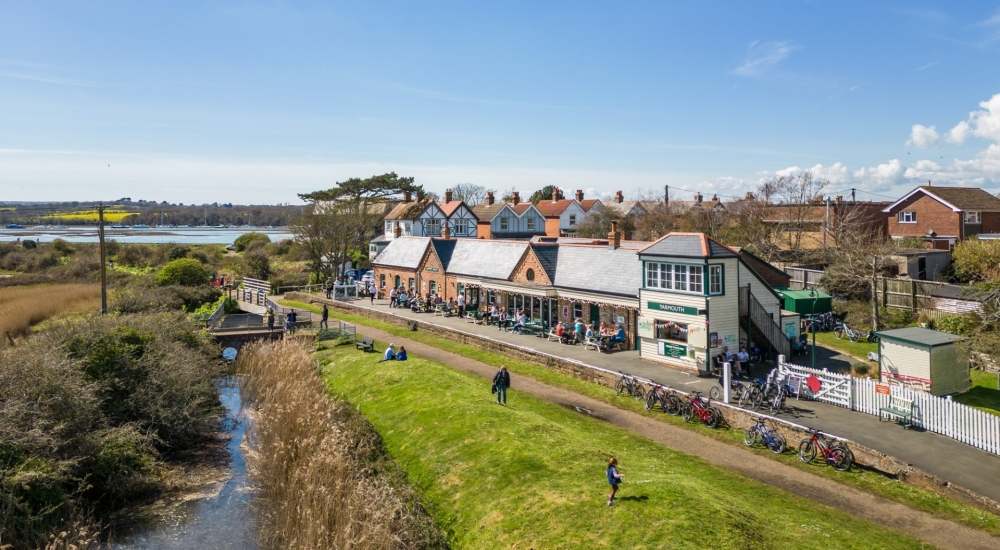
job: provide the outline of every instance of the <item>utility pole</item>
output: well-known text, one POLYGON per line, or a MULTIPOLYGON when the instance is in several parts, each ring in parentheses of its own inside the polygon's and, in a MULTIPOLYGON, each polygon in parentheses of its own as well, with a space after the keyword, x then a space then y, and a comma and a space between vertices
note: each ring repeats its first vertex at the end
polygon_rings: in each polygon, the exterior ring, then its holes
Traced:
POLYGON ((664 200, 665 206, 669 206, 669 185, 665 185, 664 188, 664 200))
POLYGON ((98 226, 99 239, 100 259, 101 265, 100 269, 101 285, 101 315, 107 314, 106 283, 106 259, 105 242, 104 219, 104 206, 102 201, 97 207, 99 219, 99 228, 98 226))

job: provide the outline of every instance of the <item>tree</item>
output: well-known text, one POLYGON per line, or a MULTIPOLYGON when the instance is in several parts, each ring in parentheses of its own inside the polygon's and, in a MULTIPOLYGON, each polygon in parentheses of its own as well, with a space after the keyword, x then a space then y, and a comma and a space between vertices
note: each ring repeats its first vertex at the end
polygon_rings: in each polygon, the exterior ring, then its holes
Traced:
POLYGON ((256 232, 250 232, 239 236, 234 242, 234 245, 236 252, 242 252, 246 250, 252 242, 257 242, 270 243, 271 241, 267 234, 256 232))
POLYGON ((536 205, 543 200, 552 200, 553 191, 556 191, 557 195, 557 200, 562 200, 566 199, 562 190, 553 185, 548 185, 534 192, 530 197, 529 201, 536 205))
POLYGON ((452 193, 453 199, 463 201, 470 205, 475 205, 484 202, 489 191, 496 191, 492 189, 488 189, 484 186, 471 183, 463 183, 452 186, 452 193))
POLYGON ((155 278, 157 285, 162 286, 171 285, 194 286, 202 285, 208 283, 208 276, 203 266, 198 260, 189 258, 182 258, 166 263, 157 274, 155 278))
POLYGON ((766 193, 766 203, 773 203, 775 199, 781 203, 781 207, 769 209, 775 212, 781 212, 780 216, 770 216, 779 220, 778 224, 780 231, 775 235, 784 237, 784 243, 792 253, 800 256, 804 248, 803 237, 807 233, 824 230, 822 227, 816 227, 816 208, 822 206, 822 193, 829 185, 829 180, 815 180, 809 171, 803 171, 796 174, 777 177, 763 184, 762 193, 766 193))
POLYGON ((609 208, 593 208, 576 228, 576 234, 581 237, 590 238, 607 238, 611 230, 611 224, 614 220, 618 222, 618 231, 628 238, 632 238, 635 232, 636 226, 636 220, 635 216, 621 216, 621 214, 609 208))
POLYGON ((262 247, 255 247, 244 255, 244 263, 246 268, 245 275, 258 279, 267 280, 271 274, 271 270, 270 257, 266 250, 262 247))
POLYGON ((981 283, 986 282, 1000 282, 1000 241, 971 239, 956 244, 952 253, 952 270, 956 279, 961 282, 981 283))
POLYGON ((677 229, 678 217, 674 209, 670 208, 662 201, 650 201, 644 203, 646 212, 636 220, 635 232, 633 238, 637 240, 653 241, 677 229))

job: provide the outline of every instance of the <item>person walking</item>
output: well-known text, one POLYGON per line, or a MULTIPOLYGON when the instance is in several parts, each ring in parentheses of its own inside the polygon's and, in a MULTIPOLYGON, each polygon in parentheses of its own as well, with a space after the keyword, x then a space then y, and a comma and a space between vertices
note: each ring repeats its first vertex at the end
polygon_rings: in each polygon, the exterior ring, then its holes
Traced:
POLYGON ((458 296, 457 302, 458 314, 459 318, 464 318, 465 302, 465 298, 463 293, 458 296))
POLYGON ((332 294, 334 287, 334 283, 332 279, 327 280, 326 293, 325 295, 327 299, 331 299, 332 294))
POLYGON ((607 506, 613 506, 617 490, 619 485, 623 480, 623 476, 618 471, 617 466, 618 462, 615 457, 611 457, 606 471, 608 482, 611 486, 611 491, 607 506))
POLYGON ((494 377, 493 384, 496 390, 497 400, 498 404, 506 406, 506 398, 507 390, 510 386, 510 375, 505 365, 503 365, 494 377))
POLYGON ((324 303, 322 310, 322 315, 320 325, 320 329, 328 329, 328 323, 329 313, 328 306, 324 303))
POLYGON ((373 305, 377 294, 377 288, 373 280, 370 285, 368 290, 369 290, 371 304, 373 305))
POLYGON ((389 307, 392 308, 396 307, 397 295, 397 290, 394 286, 390 291, 389 293, 389 297, 390 301, 389 307))
POLYGON ((275 318, 274 310, 269 307, 267 311, 265 316, 269 332, 273 331, 274 326, 275 318))

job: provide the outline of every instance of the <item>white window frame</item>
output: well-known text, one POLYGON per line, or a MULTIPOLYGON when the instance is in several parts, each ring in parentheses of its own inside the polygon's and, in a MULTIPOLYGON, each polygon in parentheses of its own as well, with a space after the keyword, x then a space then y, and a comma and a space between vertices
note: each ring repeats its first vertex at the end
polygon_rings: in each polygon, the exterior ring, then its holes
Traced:
POLYGON ((508 218, 505 216, 500 218, 500 230, 505 231, 509 230, 509 225, 508 218))
POLYGON ((700 265, 691 265, 688 269, 688 291, 700 294, 704 294, 704 266, 700 265))
POLYGON ((527 217, 527 229, 533 231, 535 228, 535 220, 533 217, 529 217, 528 219, 527 217))
POLYGON ((719 264, 709 265, 709 295, 722 295, 724 292, 724 266, 719 264))
POLYGON ((968 211, 964 213, 965 224, 982 224, 981 212, 979 211, 968 211))
POLYGON ((425 221, 425 228, 426 236, 440 236, 442 228, 441 224, 441 220, 436 218, 430 218, 425 221))
POLYGON ((455 230, 455 235, 466 235, 468 231, 467 229, 468 225, 467 224, 467 220, 463 218, 459 218, 454 220, 455 230))
POLYGON ((386 220, 385 223, 385 233, 388 235, 392 235, 394 230, 395 225, 395 221, 391 220, 386 220))
POLYGON ((576 225, 576 214, 569 214, 569 226, 573 227, 574 226, 576 225))
POLYGON ((900 211, 898 214, 898 223, 917 223, 917 215, 916 211, 900 211))
MULTIPOLYGON (((688 294, 705 295, 705 265, 661 262, 646 262, 644 277, 644 287, 651 289, 659 289, 688 294)), ((714 267, 722 267, 720 264, 714 267)))
POLYGON ((401 222, 397 222, 402 224, 401 236, 413 236, 412 229, 412 221, 403 221, 401 222))

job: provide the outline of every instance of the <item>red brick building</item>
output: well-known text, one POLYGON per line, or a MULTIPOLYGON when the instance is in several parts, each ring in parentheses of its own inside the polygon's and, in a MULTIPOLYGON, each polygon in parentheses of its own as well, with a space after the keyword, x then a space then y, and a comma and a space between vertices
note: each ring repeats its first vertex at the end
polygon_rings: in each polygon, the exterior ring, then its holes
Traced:
POLYGON ((1000 233, 1000 199, 979 188, 951 187, 933 187, 929 181, 927 186, 918 187, 883 210, 887 217, 889 235, 894 239, 909 238, 921 239, 931 248, 947 250, 954 247, 955 243, 981 233, 1000 233))

